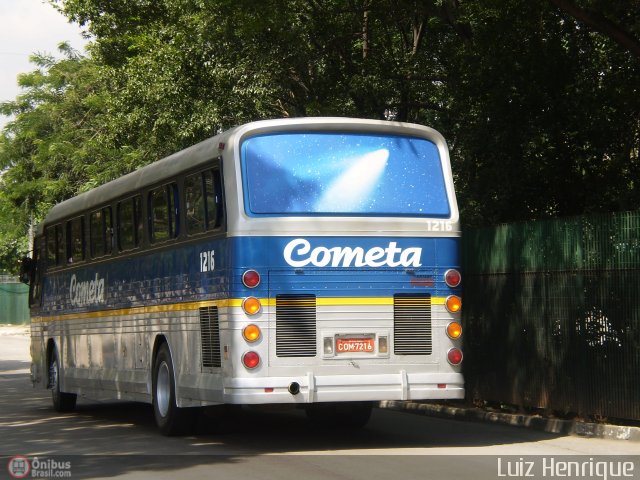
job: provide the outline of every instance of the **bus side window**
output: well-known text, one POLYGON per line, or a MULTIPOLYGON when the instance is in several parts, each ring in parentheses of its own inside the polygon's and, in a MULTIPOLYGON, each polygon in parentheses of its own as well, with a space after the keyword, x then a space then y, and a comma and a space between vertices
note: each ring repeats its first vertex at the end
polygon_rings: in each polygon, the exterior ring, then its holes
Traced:
POLYGON ((112 210, 111 206, 102 209, 102 211, 104 222, 104 254, 109 255, 112 253, 114 245, 114 237, 113 233, 114 231, 112 210))
POLYGON ((178 236, 177 212, 177 200, 176 196, 177 188, 177 184, 173 183, 152 190, 149 194, 149 216, 150 238, 151 243, 162 242, 178 236))
POLYGON ((62 265, 64 261, 64 257, 65 249, 62 225, 55 225, 56 249, 56 265, 62 265))
POLYGON ((223 213, 221 181, 219 170, 211 170, 203 173, 205 190, 206 204, 206 209, 207 229, 210 230, 219 228, 222 225, 223 213))
POLYGON ((141 204, 141 200, 140 196, 136 196, 123 201, 117 204, 117 220, 118 238, 119 250, 124 251, 131 250, 137 248, 140 244, 142 228, 141 204))
POLYGON ((106 207, 90 213, 90 248, 92 258, 96 258, 113 253, 112 252, 112 232, 113 232, 111 207, 106 207))
POLYGON ((202 233, 205 229, 205 203, 203 193, 203 181, 202 174, 199 173, 185 177, 184 190, 184 199, 186 211, 186 220, 187 232, 190 234, 202 233))
POLYGON ((66 238, 67 242, 66 249, 66 253, 67 263, 75 263, 84 260, 85 256, 84 225, 84 217, 78 217, 66 222, 66 238))
POLYGON ((46 258, 48 266, 53 267, 61 265, 64 257, 64 252, 63 233, 61 225, 55 225, 46 228, 46 250, 47 256, 46 258))

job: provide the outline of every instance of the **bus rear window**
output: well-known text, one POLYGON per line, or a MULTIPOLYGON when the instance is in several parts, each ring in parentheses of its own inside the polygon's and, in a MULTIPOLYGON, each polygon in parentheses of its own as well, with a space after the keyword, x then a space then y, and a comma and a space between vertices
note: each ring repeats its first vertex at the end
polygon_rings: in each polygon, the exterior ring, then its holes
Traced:
POLYGON ((243 142, 241 149, 245 209, 248 215, 371 215, 448 217, 450 213, 445 181, 437 146, 426 139, 402 136, 338 133, 287 133, 250 137, 243 142))

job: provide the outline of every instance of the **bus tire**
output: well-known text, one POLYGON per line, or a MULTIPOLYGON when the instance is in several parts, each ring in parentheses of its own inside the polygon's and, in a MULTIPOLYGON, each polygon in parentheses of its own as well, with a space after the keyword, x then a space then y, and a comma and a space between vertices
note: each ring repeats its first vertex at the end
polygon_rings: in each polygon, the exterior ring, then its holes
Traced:
POLYGON ((372 402, 339 402, 337 403, 320 403, 307 406, 306 411, 307 416, 312 423, 320 428, 341 429, 359 429, 364 427, 368 422, 370 418, 372 410, 372 402))
POLYGON ((175 379, 172 359, 168 345, 164 342, 159 348, 154 362, 153 375, 153 407, 156 424, 163 435, 170 436, 182 435, 190 433, 194 428, 194 424, 195 416, 197 412, 197 408, 181 408, 177 407, 175 388, 175 379))
POLYGON ((52 352, 49 369, 49 387, 52 391, 52 401, 54 409, 58 412, 66 412, 73 411, 75 408, 77 400, 77 395, 72 393, 62 392, 60 389, 60 361, 57 349, 54 347, 52 352))

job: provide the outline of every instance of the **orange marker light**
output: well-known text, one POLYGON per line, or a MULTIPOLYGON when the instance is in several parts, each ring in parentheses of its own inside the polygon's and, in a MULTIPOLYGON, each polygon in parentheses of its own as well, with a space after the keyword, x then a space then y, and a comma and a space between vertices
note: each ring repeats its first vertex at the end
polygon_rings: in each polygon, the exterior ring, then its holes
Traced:
POLYGON ((455 295, 450 295, 452 296, 447 297, 445 301, 445 306, 447 310, 451 313, 456 313, 460 311, 461 309, 461 298, 455 295))
POLYGON ((448 324, 447 329, 447 335, 452 339, 459 339, 462 333, 462 328, 459 322, 452 322, 448 324))
POLYGON ((246 314, 251 316, 256 314, 260 312, 261 308, 261 303, 257 298, 253 297, 247 297, 242 303, 242 308, 246 314))
POLYGON ((243 336, 247 342, 253 343, 260 339, 261 335, 261 329, 256 325, 252 324, 247 326, 243 330, 243 336))

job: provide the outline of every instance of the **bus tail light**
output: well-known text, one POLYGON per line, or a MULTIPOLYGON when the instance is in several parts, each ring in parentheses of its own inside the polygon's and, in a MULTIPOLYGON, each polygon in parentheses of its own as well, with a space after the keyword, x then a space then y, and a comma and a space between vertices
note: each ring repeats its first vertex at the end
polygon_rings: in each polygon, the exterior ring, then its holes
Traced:
POLYGON ((246 341, 251 343, 255 342, 260 339, 261 335, 261 329, 256 325, 252 324, 247 326, 243 329, 243 336, 246 341))
POLYGON ((459 322, 452 322, 448 324, 446 331, 449 338, 453 339, 457 339, 461 337, 462 332, 462 328, 459 322))
POLYGON ((249 288, 253 288, 257 287, 260 283, 261 279, 260 274, 256 271, 251 269, 244 272, 242 276, 242 282, 245 287, 249 288))
POLYGON ((454 288, 460 285, 461 281, 461 275, 459 271, 455 269, 450 269, 445 272, 444 277, 445 282, 449 287, 454 288))
POLYGON ((447 297, 445 301, 445 306, 447 310, 451 313, 456 313, 460 311, 461 309, 461 298, 455 295, 450 295, 452 296, 447 297))
POLYGON ((259 366, 260 362, 260 358, 259 354, 253 351, 250 351, 245 353, 242 357, 242 362, 244 366, 248 369, 254 369, 259 366))
POLYGON ((457 348, 452 348, 447 352, 447 356, 448 362, 452 365, 456 366, 458 365, 462 362, 463 358, 463 354, 461 350, 457 348))
POLYGON ((260 300, 255 297, 246 297, 242 303, 242 308, 246 314, 251 316, 256 314, 260 312, 261 308, 261 304, 260 300))

